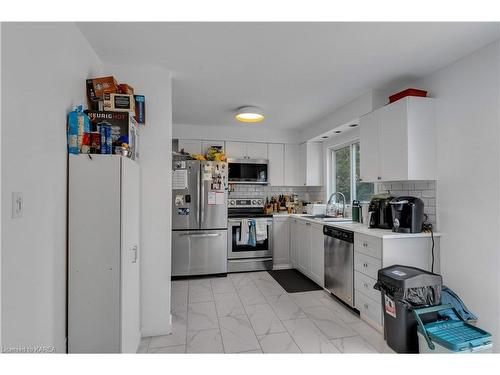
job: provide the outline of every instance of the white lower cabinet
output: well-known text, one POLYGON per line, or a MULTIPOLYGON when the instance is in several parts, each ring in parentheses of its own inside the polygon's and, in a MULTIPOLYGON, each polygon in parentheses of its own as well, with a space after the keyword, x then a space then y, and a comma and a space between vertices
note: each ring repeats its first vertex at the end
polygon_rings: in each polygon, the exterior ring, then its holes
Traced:
POLYGON ((318 284, 324 288, 324 241, 323 226, 319 224, 312 224, 310 228, 311 232, 311 262, 310 277, 318 284))
MULTIPOLYGON (((360 312, 361 318, 369 323, 378 330, 382 330, 383 324, 383 309, 381 293, 373 288, 378 279, 378 270, 396 264, 402 264, 430 271, 431 248, 432 242, 429 237, 420 237, 382 238, 359 233, 354 233, 354 274, 355 296, 355 306, 360 312)), ((439 237, 435 237, 435 249, 436 259, 439 259, 439 249, 440 241, 439 237)), ((435 266, 435 272, 439 272, 439 261, 435 266)))
POLYGON ((273 216, 273 268, 277 269, 284 268, 290 268, 290 263, 291 259, 290 254, 290 231, 289 229, 290 225, 288 216, 273 216))
POLYGON ((309 222, 299 221, 298 230, 299 249, 298 258, 298 267, 300 271, 307 275, 309 273, 311 262, 311 257, 310 234, 310 228, 311 224, 309 222))
POLYGON ((290 243, 290 261, 293 268, 298 268, 298 257, 299 241, 298 230, 299 224, 299 220, 295 218, 291 218, 289 226, 290 236, 289 235, 290 240, 289 245, 290 243))
POLYGON ((292 267, 297 269, 319 285, 324 287, 324 237, 322 229, 323 225, 304 221, 299 219, 292 218, 290 224, 290 238, 291 260, 292 267))

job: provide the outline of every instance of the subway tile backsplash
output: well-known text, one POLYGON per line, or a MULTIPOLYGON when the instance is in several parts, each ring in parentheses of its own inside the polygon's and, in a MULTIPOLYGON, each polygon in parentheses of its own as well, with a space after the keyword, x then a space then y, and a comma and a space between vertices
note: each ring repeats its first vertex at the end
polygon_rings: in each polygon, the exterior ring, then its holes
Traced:
POLYGON ((376 183, 375 190, 378 193, 384 193, 389 191, 396 196, 412 196, 420 198, 424 203, 424 211, 428 216, 428 222, 432 223, 435 228, 436 226, 436 181, 430 180, 432 181, 420 181, 386 182, 376 183))
POLYGON ((265 198, 285 194, 283 195, 297 194, 300 200, 307 201, 324 201, 325 194, 324 187, 320 186, 272 186, 250 185, 236 185, 234 187, 234 191, 230 191, 229 196, 233 198, 244 197, 260 197, 265 198))

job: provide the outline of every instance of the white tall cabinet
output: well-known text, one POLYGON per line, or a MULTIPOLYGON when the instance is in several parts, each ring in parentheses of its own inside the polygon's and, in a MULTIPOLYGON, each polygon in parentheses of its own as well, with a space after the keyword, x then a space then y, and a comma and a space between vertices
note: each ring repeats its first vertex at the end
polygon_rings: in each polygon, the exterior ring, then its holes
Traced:
POLYGON ((434 98, 408 97, 376 110, 360 118, 360 169, 361 179, 366 182, 378 181, 436 180, 436 145, 434 111, 434 98))
POLYGON ((69 155, 69 261, 68 278, 68 352, 73 353, 136 353, 140 340, 140 308, 139 189, 139 167, 137 163, 128 158, 112 155, 69 155))

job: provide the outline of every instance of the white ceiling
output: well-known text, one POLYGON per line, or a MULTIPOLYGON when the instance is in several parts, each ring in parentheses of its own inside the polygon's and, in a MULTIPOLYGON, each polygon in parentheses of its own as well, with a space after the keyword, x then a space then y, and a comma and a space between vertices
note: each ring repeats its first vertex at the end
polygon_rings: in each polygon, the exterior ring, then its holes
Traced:
POLYGON ((267 116, 262 126, 275 129, 299 129, 325 116, 343 104, 372 89, 386 87, 424 76, 499 38, 499 23, 79 23, 78 25, 104 63, 159 64, 173 71, 173 111, 174 123, 199 125, 231 125, 235 123, 234 112, 239 106, 252 105, 261 107, 267 116))

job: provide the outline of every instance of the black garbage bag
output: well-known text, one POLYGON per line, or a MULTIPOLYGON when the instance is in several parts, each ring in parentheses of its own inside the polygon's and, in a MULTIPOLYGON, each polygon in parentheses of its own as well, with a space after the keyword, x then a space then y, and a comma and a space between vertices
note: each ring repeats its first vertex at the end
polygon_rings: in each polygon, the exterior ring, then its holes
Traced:
POLYGON ((440 304, 442 288, 442 276, 412 267, 396 265, 379 270, 378 275, 378 280, 374 287, 375 289, 383 292, 396 301, 399 301, 409 308, 435 305, 440 304))

